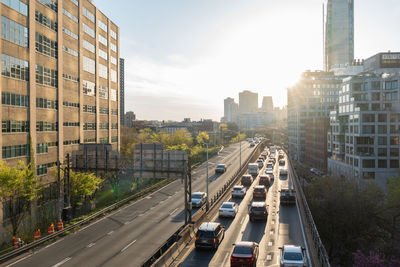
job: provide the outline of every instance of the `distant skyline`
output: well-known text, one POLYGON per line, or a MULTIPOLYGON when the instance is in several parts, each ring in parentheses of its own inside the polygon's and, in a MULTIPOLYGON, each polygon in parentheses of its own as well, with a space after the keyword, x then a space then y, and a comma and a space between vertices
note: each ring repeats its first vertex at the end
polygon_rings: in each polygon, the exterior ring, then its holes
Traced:
MULTIPOLYGON (((323 70, 322 0, 284 0, 276 1, 254 0, 250 1, 234 0, 227 1, 217 0, 192 1, 188 0, 156 0, 150 1, 128 0, 109 1, 103 0, 95 0, 95 4, 112 20, 120 27, 120 56, 125 59, 125 111, 133 110, 139 119, 180 120, 187 117, 197 120, 204 117, 219 120, 223 115, 223 100, 227 97, 233 97, 238 103, 238 93, 244 90, 248 90, 259 93, 259 101, 265 96, 272 95, 274 104, 281 107, 286 105, 286 88, 292 86, 298 79, 304 70, 323 70)), ((390 50, 394 52, 399 50, 400 38, 397 33, 400 14, 400 2, 396 0, 355 0, 355 59, 364 59, 377 53, 390 50)))

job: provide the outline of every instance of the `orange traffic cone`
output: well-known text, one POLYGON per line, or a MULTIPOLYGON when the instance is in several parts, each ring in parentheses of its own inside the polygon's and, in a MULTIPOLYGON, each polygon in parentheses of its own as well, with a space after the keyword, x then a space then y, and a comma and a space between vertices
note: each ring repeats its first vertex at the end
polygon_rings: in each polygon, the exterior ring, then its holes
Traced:
POLYGON ((54 228, 54 224, 52 223, 48 228, 48 233, 49 235, 54 234, 55 230, 54 228))
POLYGON ((63 230, 63 223, 61 219, 60 219, 58 223, 57 224, 57 231, 63 230))
POLYGON ((41 238, 40 229, 38 229, 34 234, 34 240, 37 240, 41 238))

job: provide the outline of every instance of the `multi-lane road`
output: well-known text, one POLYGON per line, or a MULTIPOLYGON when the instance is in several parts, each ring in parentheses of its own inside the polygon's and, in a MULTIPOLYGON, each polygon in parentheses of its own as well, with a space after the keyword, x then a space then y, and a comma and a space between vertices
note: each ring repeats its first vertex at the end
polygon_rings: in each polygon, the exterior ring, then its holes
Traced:
MULTIPOLYGON (((67 236, 32 253, 27 253, 4 264, 6 266, 103 266, 139 266, 146 260, 175 232, 183 225, 183 185, 179 179, 157 191, 145 198, 123 207, 116 211, 89 225, 82 228, 76 232, 67 236)), ((239 144, 234 144, 222 150, 220 154, 209 160, 209 192, 210 196, 214 195, 222 186, 239 168, 239 144), (215 166, 219 163, 225 163, 229 167, 223 175, 214 175, 215 166)), ((193 171, 192 191, 205 191, 206 164, 204 163, 193 171)), ((248 158, 252 151, 247 142, 242 142, 242 163, 248 158)))
MULTIPOLYGON (((210 220, 219 222, 226 228, 225 236, 217 251, 201 250, 195 249, 193 243, 187 246, 179 257, 174 263, 175 266, 185 267, 210 266, 230 266, 230 258, 233 248, 234 243, 240 241, 254 241, 260 244, 259 257, 256 266, 279 266, 280 256, 280 252, 279 247, 285 244, 292 244, 307 247, 304 236, 302 223, 299 214, 298 206, 280 206, 279 191, 283 185, 287 185, 292 188, 291 172, 287 177, 279 177, 278 162, 274 169, 275 180, 271 187, 269 188, 266 201, 269 206, 269 215, 266 222, 249 222, 248 209, 252 199, 252 193, 254 186, 258 184, 259 176, 253 183, 246 195, 244 199, 238 199, 228 196, 226 200, 233 201, 239 205, 239 211, 234 219, 218 218, 217 210, 210 220)), ((287 159, 285 155, 286 166, 289 170, 287 159)), ((264 173, 264 167, 259 173, 264 173)), ((309 262, 308 266, 313 265, 309 262)))

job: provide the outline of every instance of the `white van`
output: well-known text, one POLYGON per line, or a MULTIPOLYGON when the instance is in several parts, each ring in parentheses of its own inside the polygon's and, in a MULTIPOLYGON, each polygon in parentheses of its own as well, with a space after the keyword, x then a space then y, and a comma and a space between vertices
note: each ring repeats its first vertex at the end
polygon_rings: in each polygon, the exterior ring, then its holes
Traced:
POLYGON ((256 163, 249 163, 248 168, 248 173, 253 176, 257 176, 259 171, 258 164, 256 163))

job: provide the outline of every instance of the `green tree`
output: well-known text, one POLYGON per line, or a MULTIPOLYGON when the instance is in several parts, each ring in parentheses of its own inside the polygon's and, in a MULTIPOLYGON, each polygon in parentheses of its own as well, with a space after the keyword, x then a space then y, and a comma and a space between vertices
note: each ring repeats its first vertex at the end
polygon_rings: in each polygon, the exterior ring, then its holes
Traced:
POLYGON ((75 172, 71 170, 70 173, 71 200, 71 204, 73 208, 75 208, 83 203, 84 199, 93 195, 99 187, 103 180, 92 173, 87 173, 75 172))
POLYGON ((10 167, 2 161, 0 163, 0 197, 6 213, 10 220, 12 227, 12 235, 16 235, 23 219, 30 207, 31 201, 37 198, 40 187, 39 183, 37 179, 29 166, 25 166, 23 162, 19 160, 17 167, 10 167))

